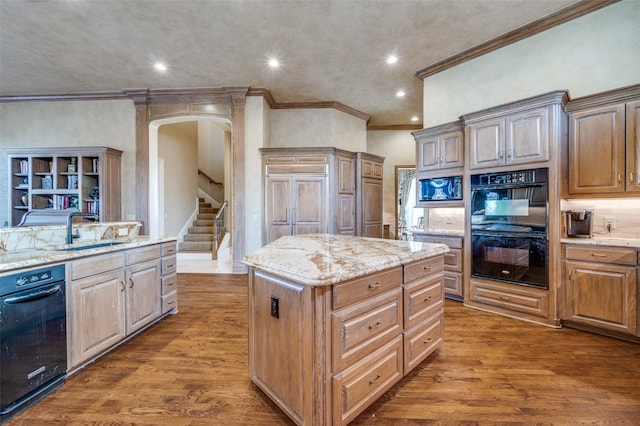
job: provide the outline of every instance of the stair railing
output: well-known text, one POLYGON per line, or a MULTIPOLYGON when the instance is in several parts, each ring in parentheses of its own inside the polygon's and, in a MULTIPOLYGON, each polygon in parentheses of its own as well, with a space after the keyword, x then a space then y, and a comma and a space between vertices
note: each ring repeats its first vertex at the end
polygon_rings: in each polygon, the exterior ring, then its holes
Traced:
POLYGON ((226 233, 226 211, 229 202, 225 201, 218 210, 213 222, 213 234, 212 255, 212 259, 215 260, 218 258, 217 253, 221 243, 226 233))

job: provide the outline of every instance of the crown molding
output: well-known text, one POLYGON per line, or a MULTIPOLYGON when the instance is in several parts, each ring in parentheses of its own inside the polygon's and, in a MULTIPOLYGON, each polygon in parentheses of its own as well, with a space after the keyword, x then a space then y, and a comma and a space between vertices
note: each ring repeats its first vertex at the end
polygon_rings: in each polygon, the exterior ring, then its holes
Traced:
POLYGON ((67 101, 103 100, 117 100, 128 99, 129 95, 123 91, 111 92, 93 92, 40 94, 22 94, 6 95, 0 96, 0 102, 8 103, 11 102, 44 102, 67 101))
POLYGON ((366 130, 369 131, 413 131, 420 130, 423 126, 420 124, 407 124, 405 125, 388 125, 368 126, 366 130))
POLYGON ((569 6, 543 18, 539 19, 519 28, 438 62, 428 66, 416 72, 416 76, 422 80, 427 77, 438 73, 470 60, 486 54, 557 26, 605 7, 621 1, 622 0, 585 0, 569 6))

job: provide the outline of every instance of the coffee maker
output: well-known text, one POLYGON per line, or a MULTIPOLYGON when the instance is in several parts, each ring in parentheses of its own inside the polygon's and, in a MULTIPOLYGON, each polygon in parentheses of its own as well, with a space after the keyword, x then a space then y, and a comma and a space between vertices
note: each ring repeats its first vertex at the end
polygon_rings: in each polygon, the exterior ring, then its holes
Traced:
POLYGON ((570 238, 592 238, 592 225, 593 211, 587 210, 571 210, 564 212, 566 236, 570 238))

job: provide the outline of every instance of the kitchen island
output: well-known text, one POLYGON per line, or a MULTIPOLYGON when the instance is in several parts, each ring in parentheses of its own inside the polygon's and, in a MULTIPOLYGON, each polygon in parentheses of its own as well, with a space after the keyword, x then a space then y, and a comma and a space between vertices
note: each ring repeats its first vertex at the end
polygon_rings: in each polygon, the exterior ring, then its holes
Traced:
POLYGON ((446 245, 334 235, 314 234, 283 237, 245 257, 242 262, 249 266, 249 368, 251 379, 298 425, 339 425, 348 423, 438 348, 443 340, 443 320, 444 290, 443 284, 444 254, 449 250, 446 245))

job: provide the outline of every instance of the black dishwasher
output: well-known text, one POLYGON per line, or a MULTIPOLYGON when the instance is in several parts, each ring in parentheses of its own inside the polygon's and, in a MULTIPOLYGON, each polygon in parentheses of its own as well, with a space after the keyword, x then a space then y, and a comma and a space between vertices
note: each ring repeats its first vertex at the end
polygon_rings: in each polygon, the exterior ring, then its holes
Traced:
POLYGON ((67 355, 66 326, 65 265, 57 265, 6 275, 0 277, 0 423, 62 385, 66 374, 67 355))

